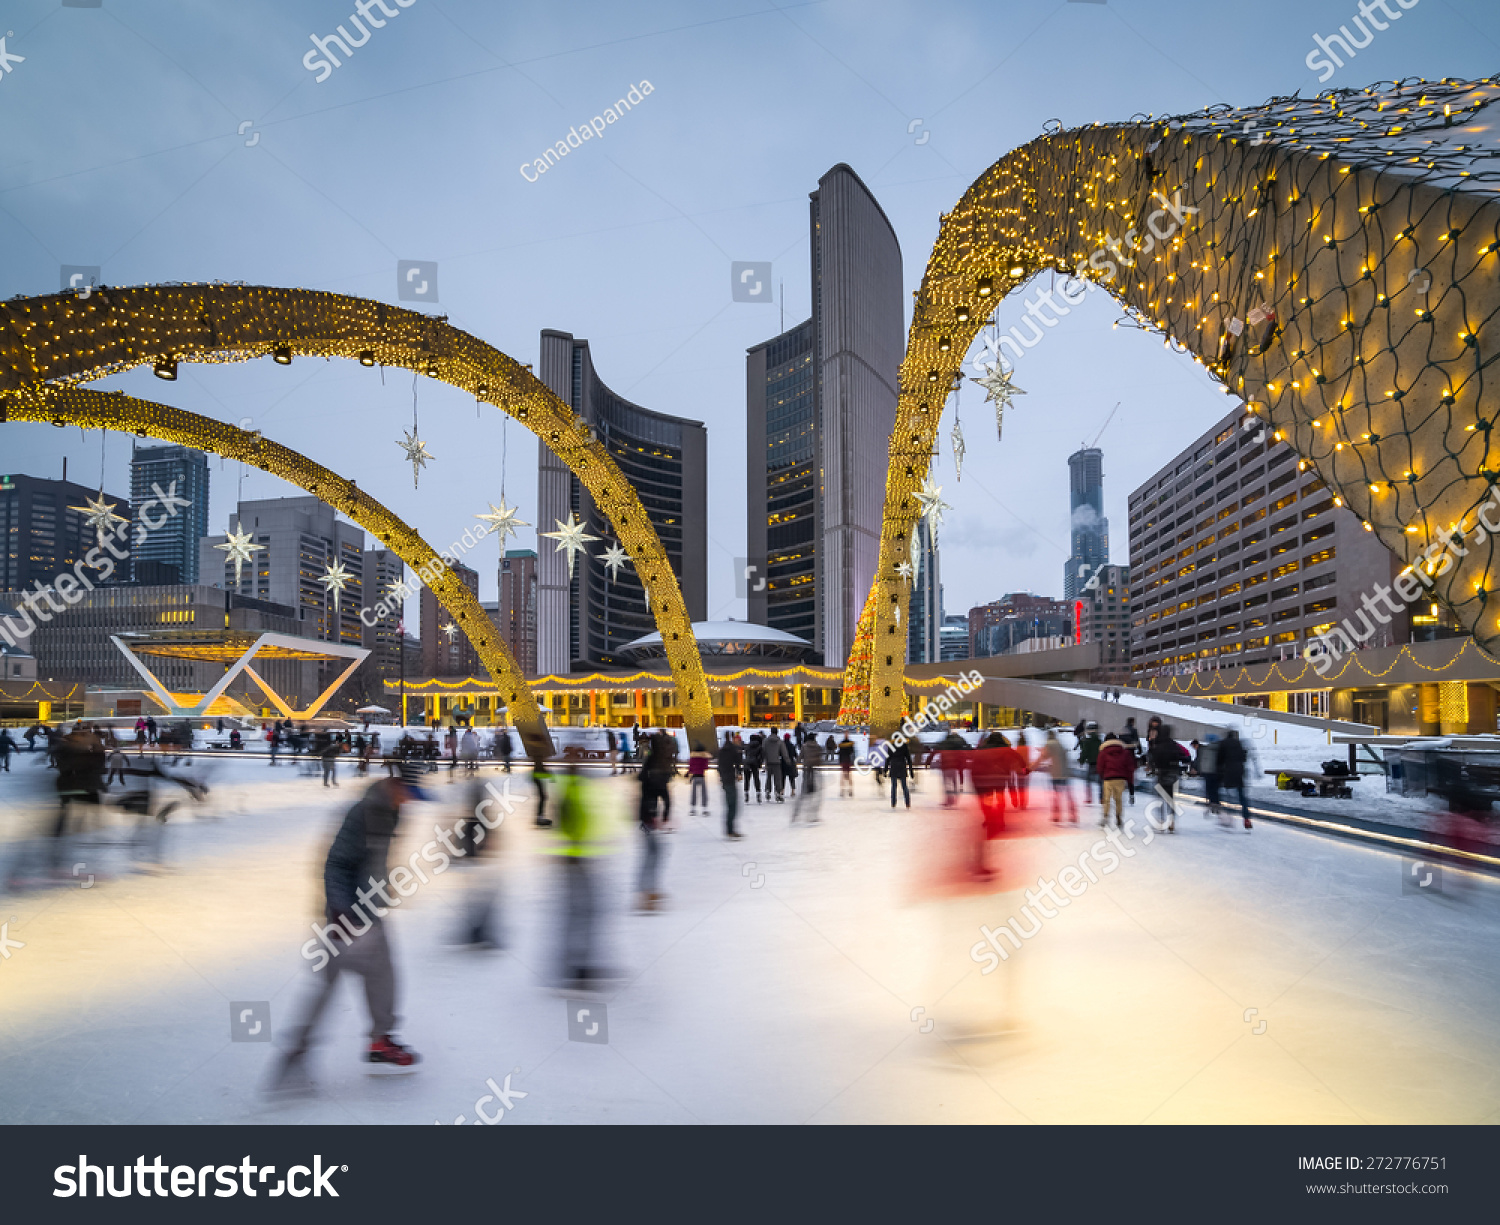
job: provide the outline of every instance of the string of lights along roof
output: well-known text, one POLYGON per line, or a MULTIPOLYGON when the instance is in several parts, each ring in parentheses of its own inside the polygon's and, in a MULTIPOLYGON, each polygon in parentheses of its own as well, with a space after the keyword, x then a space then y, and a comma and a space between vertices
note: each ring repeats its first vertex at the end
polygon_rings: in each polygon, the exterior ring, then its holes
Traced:
POLYGON ((1484 374, 1500 344, 1494 317, 1500 302, 1500 149, 1490 108, 1500 91, 1496 77, 1473 81, 1406 80, 1172 117, 1049 131, 991 165, 944 218, 914 306, 891 443, 879 562, 844 684, 849 712, 868 694, 868 723, 883 735, 897 726, 904 689, 906 634, 894 615, 910 597, 901 572, 948 392, 971 344, 1001 299, 1041 272, 1094 281, 1120 301, 1120 324, 1149 332, 1197 363, 1310 464, 1381 541, 1432 580, 1433 593, 1488 650, 1500 648, 1493 536, 1475 537, 1475 522, 1500 474, 1490 439, 1500 418, 1500 398, 1484 374), (1466 533, 1465 552, 1434 563, 1454 532, 1466 533))

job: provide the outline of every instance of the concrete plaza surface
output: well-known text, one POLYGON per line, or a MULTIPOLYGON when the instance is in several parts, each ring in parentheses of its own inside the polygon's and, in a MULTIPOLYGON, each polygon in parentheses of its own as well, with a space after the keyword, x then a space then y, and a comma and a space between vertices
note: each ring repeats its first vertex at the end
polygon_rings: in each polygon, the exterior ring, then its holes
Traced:
MULTIPOLYGON (((9 941, 0 964, 0 1123, 471 1122, 498 1109, 489 1082, 512 1091, 503 1122, 1119 1122, 1496 1122, 1500 1107, 1500 880, 1444 869, 1438 891, 1403 891, 1399 855, 1262 821, 1249 833, 1186 810, 1174 835, 1147 836, 1140 798, 1130 850, 987 975, 970 950, 1027 904, 1023 890, 1080 858, 1100 839, 1095 806, 1083 807, 1081 827, 1057 827, 1036 813, 1018 823, 1023 835, 990 844, 993 883, 966 886, 943 874, 958 817, 939 809, 939 779, 925 774, 911 810, 893 810, 867 777, 842 801, 827 775, 819 825, 790 826, 791 803, 742 808, 743 841, 723 839, 716 780, 713 817, 688 816, 686 781, 674 784, 675 833, 665 834, 664 911, 632 913, 631 882, 640 854, 633 779, 595 778, 615 843, 600 860, 602 958, 620 977, 601 993, 580 998, 554 990, 561 903, 552 831, 533 827, 530 776, 518 770, 494 876, 500 887, 505 949, 483 954, 449 944, 473 872, 452 870, 423 887, 387 920, 398 965, 402 1038, 424 1056, 415 1075, 372 1078, 359 1060, 367 1023, 358 982, 342 984, 313 1063, 317 1096, 275 1103, 260 1094, 277 1042, 231 1041, 231 1003, 267 1001, 272 1038, 280 1040, 312 978, 300 951, 321 904, 321 858, 358 780, 333 792, 291 770, 248 761, 218 764, 208 803, 169 824, 165 872, 133 869, 119 822, 85 837, 76 881, 0 896, 9 941), (570 1040, 568 1020, 585 1008, 595 1041, 570 1040)), ((0 852, 23 855, 50 815, 50 773, 24 758, 0 782, 0 852)), ((407 809, 394 865, 459 816, 468 799, 446 770, 432 777, 435 800, 407 809)))

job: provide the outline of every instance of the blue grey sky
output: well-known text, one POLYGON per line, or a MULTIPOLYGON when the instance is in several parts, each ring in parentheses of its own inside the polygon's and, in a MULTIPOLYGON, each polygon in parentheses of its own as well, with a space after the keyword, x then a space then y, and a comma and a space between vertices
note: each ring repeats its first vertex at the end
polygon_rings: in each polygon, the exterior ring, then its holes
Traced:
MULTIPOLYGON (((4 0, 0 15, 0 295, 55 293, 62 264, 100 265, 104 284, 222 280, 319 289, 396 302, 397 260, 438 262, 438 313, 523 362, 534 362, 543 327, 588 338, 600 376, 617 392, 651 408, 707 422, 710 448, 709 615, 745 615, 734 595, 733 557, 744 553, 744 349, 809 314, 807 194, 830 165, 848 162, 870 186, 899 233, 908 291, 917 287, 941 216, 985 168, 1056 118, 1067 126, 1318 91, 1312 40, 1354 20, 1359 0, 1025 2, 506 4, 467 0, 412 0, 321 82, 303 64, 311 39, 350 25, 355 0, 104 0, 96 7, 65 7, 57 0, 4 0), (532 183, 518 169, 643 80, 654 88, 645 101, 532 183), (729 265, 733 260, 772 260, 778 284, 775 305, 731 303, 729 265)), ((1127 561, 1127 493, 1230 405, 1192 361, 1125 327, 1104 294, 1093 294, 1018 363, 1019 398, 999 443, 977 387, 964 390, 960 406, 969 450, 959 483, 946 447, 937 473, 952 508, 941 538, 946 610, 957 613, 1012 589, 1059 595, 1068 542, 1066 457, 1121 405, 1102 437, 1114 561, 1127 561)), ((412 377, 319 360, 186 368, 175 385, 138 371, 100 384, 253 427, 358 481, 442 548, 502 491, 535 520, 536 441, 493 409, 423 378, 416 394, 421 433, 435 457, 416 492, 396 441, 412 421, 412 377)), ((1324 84, 1354 87, 1401 76, 1481 76, 1500 67, 1500 9, 1481 0, 1388 1, 1402 15, 1324 84)), ((43 475, 99 480, 100 436, 13 423, 0 428, 0 469, 43 475)), ((211 522, 222 531, 241 488, 239 468, 214 460, 211 522)), ((104 455, 106 489, 126 492, 130 439, 110 436, 104 455)), ((242 479, 247 499, 299 492, 258 471, 242 479)), ((494 544, 479 555, 483 599, 495 597, 494 544)), ((1002 328, 1022 317, 1021 293, 999 309, 1002 328)))

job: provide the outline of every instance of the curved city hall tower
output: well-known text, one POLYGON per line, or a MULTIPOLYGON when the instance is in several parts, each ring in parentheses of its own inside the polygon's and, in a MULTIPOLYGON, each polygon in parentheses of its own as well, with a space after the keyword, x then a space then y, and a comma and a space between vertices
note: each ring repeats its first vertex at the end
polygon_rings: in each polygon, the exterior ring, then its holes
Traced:
MULTIPOLYGON (((706 619, 707 488, 705 427, 701 423, 648 410, 617 395, 595 373, 588 342, 549 328, 541 333, 538 376, 549 389, 584 419, 637 491, 679 581, 691 620, 706 619)), ((657 629, 635 566, 627 564, 611 579, 599 553, 615 540, 607 522, 576 475, 539 439, 538 532, 550 532, 576 515, 598 539, 569 573, 566 556, 543 539, 538 550, 537 673, 558 674, 619 664, 615 649, 657 629)))
POLYGON ((830 666, 843 665, 854 639, 855 627, 876 570, 890 435, 895 423, 898 371, 905 348, 901 252, 895 231, 871 193, 850 167, 840 164, 827 171, 810 197, 811 318, 748 351, 747 380, 749 620, 807 638, 830 666))

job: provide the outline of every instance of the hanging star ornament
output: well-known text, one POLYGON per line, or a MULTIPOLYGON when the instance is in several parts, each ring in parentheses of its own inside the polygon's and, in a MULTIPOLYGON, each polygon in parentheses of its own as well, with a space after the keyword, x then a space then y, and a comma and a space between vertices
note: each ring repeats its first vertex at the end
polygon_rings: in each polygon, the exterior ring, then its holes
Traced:
POLYGON ((499 508, 489 502, 490 512, 476 514, 476 518, 490 525, 489 529, 491 534, 498 534, 500 550, 504 554, 507 538, 511 535, 519 535, 518 529, 523 526, 530 526, 528 522, 519 519, 519 508, 508 506, 503 495, 499 508))
POLYGON ((415 593, 403 574, 403 577, 387 583, 385 589, 387 595, 404 599, 415 593))
POLYGON ((106 502, 102 491, 96 499, 86 499, 85 506, 76 506, 67 508, 82 514, 89 525, 95 528, 98 541, 102 544, 105 534, 115 534, 114 524, 126 524, 128 520, 114 513, 115 503, 106 502))
POLYGON ((418 478, 420 469, 436 457, 426 450, 426 442, 417 438, 415 425, 411 431, 404 431, 403 439, 396 444, 404 450, 413 467, 414 488, 418 488, 418 478))
POLYGON ((586 543, 600 540, 597 536, 587 535, 584 522, 574 519, 569 524, 557 519, 557 531, 541 533, 544 537, 556 540, 555 551, 566 551, 570 582, 573 576, 576 557, 581 553, 586 554, 586 543))
POLYGON ((451 621, 441 627, 442 631, 447 637, 451 645, 454 641, 459 631, 457 625, 451 621))
POLYGON ((609 573, 610 581, 614 582, 617 578, 619 569, 629 561, 628 554, 616 541, 610 545, 601 555, 602 561, 609 573))
POLYGON ((331 595, 336 616, 340 615, 342 591, 352 580, 353 576, 341 560, 334 562, 318 580, 325 588, 325 592, 331 595))
POLYGON ((233 560, 235 568, 235 580, 236 586, 240 585, 243 564, 252 560, 253 551, 262 550, 265 546, 253 543, 251 534, 245 531, 240 523, 237 532, 226 532, 226 543, 212 546, 226 552, 226 561, 233 560))
POLYGON ((996 362, 986 366, 987 374, 983 377, 970 380, 986 389, 986 402, 995 402, 997 436, 999 436, 1003 427, 1003 414, 1014 396, 1027 393, 1011 382, 1011 372, 1005 370, 1000 363, 996 362))
POLYGON ((910 582, 914 574, 914 565, 909 561, 904 560, 896 566, 896 572, 903 581, 910 582))
POLYGON ((951 433, 951 440, 955 465, 955 480, 961 480, 961 471, 963 460, 966 450, 966 446, 960 423, 956 416, 951 433))

